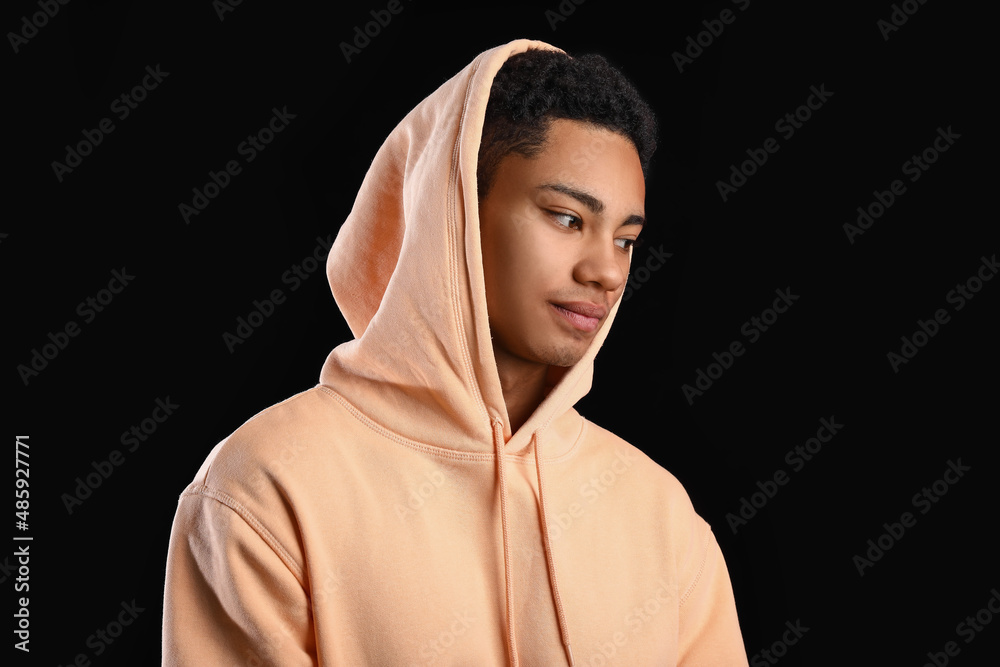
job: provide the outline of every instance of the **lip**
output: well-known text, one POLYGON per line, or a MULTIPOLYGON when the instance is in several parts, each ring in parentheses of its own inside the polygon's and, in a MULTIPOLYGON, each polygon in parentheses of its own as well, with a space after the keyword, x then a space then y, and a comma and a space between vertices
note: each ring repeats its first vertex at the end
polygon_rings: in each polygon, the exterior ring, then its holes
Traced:
POLYGON ((591 332, 595 330, 608 311, 599 305, 588 302, 574 302, 558 303, 550 302, 554 309, 561 317, 575 328, 582 331, 591 332))

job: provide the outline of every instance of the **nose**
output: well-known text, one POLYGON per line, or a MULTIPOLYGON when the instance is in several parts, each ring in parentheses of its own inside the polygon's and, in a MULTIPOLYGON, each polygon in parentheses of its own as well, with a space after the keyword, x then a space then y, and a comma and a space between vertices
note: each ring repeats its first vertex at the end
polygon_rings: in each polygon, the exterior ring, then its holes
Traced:
POLYGON ((623 252, 615 245, 614 240, 604 235, 596 235, 584 242, 577 262, 574 268, 574 279, 583 284, 592 284, 608 292, 616 292, 624 286, 627 277, 630 255, 623 252))

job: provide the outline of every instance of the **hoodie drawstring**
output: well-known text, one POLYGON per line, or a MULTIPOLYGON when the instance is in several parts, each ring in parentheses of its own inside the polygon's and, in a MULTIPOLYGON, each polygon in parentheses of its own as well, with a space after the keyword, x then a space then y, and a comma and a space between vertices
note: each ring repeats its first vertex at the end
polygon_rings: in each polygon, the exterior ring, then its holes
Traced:
MULTIPOLYGON (((514 602, 509 539, 507 504, 507 492, 504 463, 504 450, 503 425, 501 420, 493 419, 493 430, 496 452, 501 501, 501 513, 506 591, 507 639, 511 667, 518 667, 518 658, 516 647, 514 602)), ((569 667, 574 667, 574 663, 565 615, 558 587, 554 557, 551 548, 544 497, 544 478, 539 450, 540 442, 537 431, 532 434, 539 491, 539 508, 546 563, 552 589, 560 635, 566 654, 569 667)))
POLYGON ((501 499, 501 509, 506 596, 507 632, 508 649, 511 667, 518 667, 518 658, 516 648, 514 610, 513 587, 509 541, 506 482, 504 468, 504 449, 503 424, 498 418, 493 420, 493 429, 496 452, 501 499))
POLYGON ((550 539, 544 497, 544 483, 543 468, 539 451, 540 447, 540 441, 537 430, 533 435, 536 468, 539 490, 539 506, 545 554, 557 613, 557 618, 561 637, 567 656, 569 667, 575 667, 571 649, 568 628, 559 591, 554 558, 550 543, 550 539))

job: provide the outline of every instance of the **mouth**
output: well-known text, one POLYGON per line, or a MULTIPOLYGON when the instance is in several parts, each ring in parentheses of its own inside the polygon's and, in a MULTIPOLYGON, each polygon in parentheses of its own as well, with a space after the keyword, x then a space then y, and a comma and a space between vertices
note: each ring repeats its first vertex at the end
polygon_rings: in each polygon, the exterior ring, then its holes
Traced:
POLYGON ((549 303, 558 315, 576 329, 585 332, 594 332, 607 312, 605 308, 599 305, 587 302, 569 302, 565 303, 549 303))

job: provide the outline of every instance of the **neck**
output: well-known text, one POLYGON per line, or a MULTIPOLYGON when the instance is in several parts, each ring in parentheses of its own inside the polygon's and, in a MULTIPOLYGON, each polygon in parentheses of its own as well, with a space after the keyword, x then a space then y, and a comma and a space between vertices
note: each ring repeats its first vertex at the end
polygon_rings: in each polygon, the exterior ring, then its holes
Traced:
POLYGON ((516 431, 524 424, 548 393, 547 377, 550 366, 517 358, 504 351, 494 348, 494 354, 497 364, 498 373, 512 433, 516 431))

